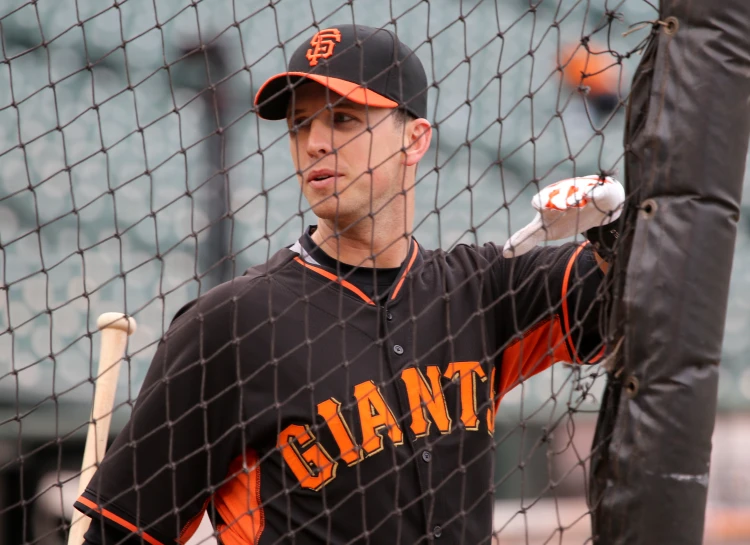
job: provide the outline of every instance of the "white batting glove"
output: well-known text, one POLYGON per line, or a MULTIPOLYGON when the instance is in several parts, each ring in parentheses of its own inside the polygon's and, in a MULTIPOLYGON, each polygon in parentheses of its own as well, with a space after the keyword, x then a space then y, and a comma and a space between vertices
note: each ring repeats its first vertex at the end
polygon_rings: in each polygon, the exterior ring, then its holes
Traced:
POLYGON ((508 258, 524 254, 541 242, 564 239, 586 231, 591 228, 608 224, 618 219, 622 211, 625 198, 625 190, 621 183, 612 177, 601 179, 599 175, 588 176, 565 179, 547 186, 533 197, 532 206, 538 211, 532 222, 512 235, 504 245, 503 256, 508 258))

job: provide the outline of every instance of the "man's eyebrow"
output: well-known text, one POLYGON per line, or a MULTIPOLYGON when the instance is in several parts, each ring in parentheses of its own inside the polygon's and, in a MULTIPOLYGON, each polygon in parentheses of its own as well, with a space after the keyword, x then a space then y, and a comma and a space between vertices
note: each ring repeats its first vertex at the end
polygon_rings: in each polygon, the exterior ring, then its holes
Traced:
POLYGON ((332 103, 332 106, 338 107, 342 107, 351 109, 355 109, 359 110, 364 108, 364 105, 357 103, 347 99, 339 102, 332 103))
MULTIPOLYGON (((345 108, 353 110, 361 110, 365 107, 359 104, 352 101, 347 100, 340 102, 334 102, 329 105, 335 108, 345 108)), ((303 109, 296 109, 290 114, 296 116, 302 114, 307 113, 307 111, 303 109)), ((315 114, 322 112, 323 110, 316 110, 315 114)))

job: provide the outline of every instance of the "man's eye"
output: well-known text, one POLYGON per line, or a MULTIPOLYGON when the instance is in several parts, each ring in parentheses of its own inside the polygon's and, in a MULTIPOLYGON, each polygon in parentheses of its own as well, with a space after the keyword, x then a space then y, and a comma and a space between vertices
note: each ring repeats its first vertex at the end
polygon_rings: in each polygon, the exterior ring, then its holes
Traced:
POLYGON ((333 119, 335 123, 344 123, 349 121, 353 121, 355 118, 350 115, 344 113, 340 113, 338 112, 333 114, 333 119))
POLYGON ((295 118, 292 118, 289 122, 289 129, 292 130, 301 128, 306 125, 307 125, 308 118, 304 117, 299 117, 295 118))

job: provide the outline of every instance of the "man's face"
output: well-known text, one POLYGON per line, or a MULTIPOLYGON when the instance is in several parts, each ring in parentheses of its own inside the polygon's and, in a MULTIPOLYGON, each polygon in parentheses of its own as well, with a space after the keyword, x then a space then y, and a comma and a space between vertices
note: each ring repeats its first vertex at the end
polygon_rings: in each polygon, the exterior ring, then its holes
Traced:
POLYGON ((376 212, 404 189, 404 164, 405 126, 394 119, 394 110, 369 107, 344 100, 338 95, 316 83, 307 83, 297 89, 287 119, 290 130, 290 150, 302 191, 318 218, 349 223, 376 212))

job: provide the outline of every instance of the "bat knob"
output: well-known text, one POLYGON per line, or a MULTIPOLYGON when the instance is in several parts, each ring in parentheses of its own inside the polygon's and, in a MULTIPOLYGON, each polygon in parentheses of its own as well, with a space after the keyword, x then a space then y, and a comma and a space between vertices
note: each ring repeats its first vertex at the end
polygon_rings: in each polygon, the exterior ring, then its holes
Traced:
POLYGON ((97 320, 97 326, 99 330, 110 329, 115 329, 123 331, 130 335, 131 335, 136 331, 137 325, 135 319, 122 313, 114 312, 108 312, 100 315, 97 320))

